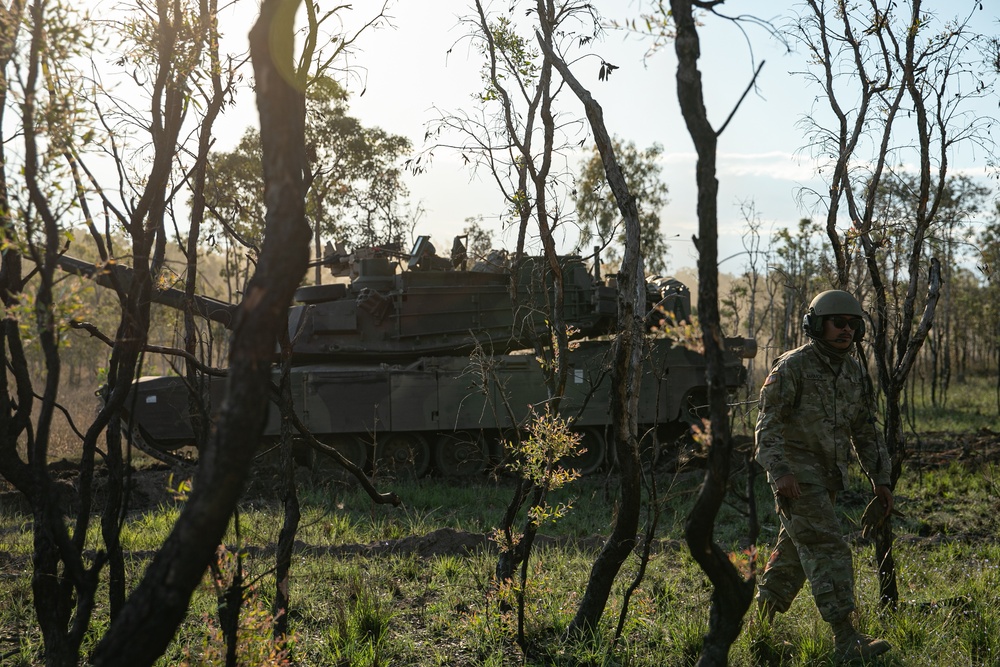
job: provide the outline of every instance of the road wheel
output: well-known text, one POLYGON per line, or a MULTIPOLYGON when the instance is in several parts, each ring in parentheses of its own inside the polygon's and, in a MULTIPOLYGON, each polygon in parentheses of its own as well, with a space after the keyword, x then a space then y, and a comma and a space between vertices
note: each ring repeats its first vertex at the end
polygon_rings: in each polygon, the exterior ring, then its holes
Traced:
POLYGON ((381 477, 392 477, 396 479, 417 479, 426 475, 430 469, 431 461, 431 454, 429 445, 424 437, 416 433, 397 433, 383 435, 378 438, 375 449, 374 474, 381 477))
POLYGON ((440 433, 436 440, 434 454, 437 471, 443 476, 460 477, 478 475, 484 470, 488 457, 486 443, 481 434, 469 432, 457 432, 453 433, 440 433))

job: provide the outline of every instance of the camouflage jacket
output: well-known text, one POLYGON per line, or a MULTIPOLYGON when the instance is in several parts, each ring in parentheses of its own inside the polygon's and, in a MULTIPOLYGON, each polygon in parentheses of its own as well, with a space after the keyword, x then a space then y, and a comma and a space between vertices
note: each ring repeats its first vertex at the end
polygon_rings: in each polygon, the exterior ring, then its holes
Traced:
POLYGON ((819 484, 834 491, 845 488, 848 462, 852 444, 864 471, 874 485, 888 485, 890 480, 890 460, 866 394, 864 372, 857 360, 848 355, 842 363, 839 372, 818 346, 812 342, 779 356, 761 388, 758 420, 756 426, 756 459, 763 466, 772 482, 791 472, 799 483, 819 484))

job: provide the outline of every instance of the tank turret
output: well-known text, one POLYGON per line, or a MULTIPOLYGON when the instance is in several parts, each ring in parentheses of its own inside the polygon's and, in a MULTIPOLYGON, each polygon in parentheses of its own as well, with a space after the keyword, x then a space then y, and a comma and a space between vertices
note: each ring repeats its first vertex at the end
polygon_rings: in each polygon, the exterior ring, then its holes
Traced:
MULTIPOLYGON (((513 258, 500 250, 468 267, 466 249, 459 236, 454 241, 450 258, 438 257, 427 236, 420 236, 407 254, 394 245, 364 248, 351 252, 329 245, 322 261, 332 271, 334 283, 298 288, 289 315, 289 337, 293 342, 293 357, 297 364, 339 359, 398 361, 425 355, 466 354, 479 346, 494 354, 530 347, 545 333, 554 294, 545 259, 538 257, 513 258)), ((598 273, 591 273, 580 256, 570 255, 559 258, 564 280, 563 317, 574 338, 592 338, 613 332, 617 313, 614 276, 602 281, 598 273)), ((647 283, 647 304, 650 328, 666 317, 680 323, 690 318, 690 293, 679 281, 655 277, 647 283)), ((125 285, 131 278, 131 269, 113 262, 102 266, 64 256, 59 263, 65 270, 94 279, 102 286, 125 285)), ((230 327, 238 306, 200 295, 193 298, 194 314, 230 327)), ((172 288, 154 290, 153 301, 183 310, 185 292, 172 288)))
MULTIPOLYGON (((542 257, 513 259, 500 252, 465 269, 465 246, 456 238, 450 260, 437 256, 427 237, 421 236, 409 253, 403 254, 394 248, 365 249, 353 257, 329 252, 326 261, 340 282, 300 288, 288 322, 296 358, 310 361, 341 358, 402 359, 416 355, 465 354, 480 345, 495 354, 532 346, 544 331, 553 291, 542 257)), ((594 278, 579 256, 560 257, 564 281, 564 320, 578 338, 593 337, 611 332, 616 314, 615 289, 594 278)))

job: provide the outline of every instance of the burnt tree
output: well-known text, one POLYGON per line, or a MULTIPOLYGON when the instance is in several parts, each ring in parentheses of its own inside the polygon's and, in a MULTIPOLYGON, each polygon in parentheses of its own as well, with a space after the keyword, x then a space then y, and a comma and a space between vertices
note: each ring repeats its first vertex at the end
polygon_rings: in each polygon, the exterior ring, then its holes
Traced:
MULTIPOLYGON (((537 39, 546 56, 583 104, 608 180, 624 222, 625 238, 623 259, 617 282, 618 327, 612 367, 613 396, 612 413, 616 459, 619 465, 621 495, 611 534, 593 564, 584 594, 566 634, 590 633, 598 626, 614 582, 625 560, 635 548, 642 494, 637 418, 639 377, 644 339, 645 280, 640 240, 639 211, 615 155, 613 141, 605 125, 601 106, 569 70, 564 59, 555 53, 551 44, 539 34, 537 39)), ((552 16, 552 4, 539 1, 539 16, 552 16)))
POLYGON ((190 498, 171 533, 93 654, 93 665, 150 665, 162 654, 185 615, 190 598, 213 557, 245 484, 266 414, 272 359, 279 330, 295 290, 305 273, 311 232, 305 220, 303 172, 304 158, 304 97, 289 75, 292 70, 293 24, 297 0, 265 0, 250 37, 262 138, 266 207, 266 240, 258 266, 236 318, 230 354, 230 373, 216 431, 203 454, 190 498))
POLYGON ((705 477, 686 525, 686 539, 693 557, 712 582, 713 590, 708 629, 698 666, 727 665, 730 647, 740 632, 743 617, 751 603, 755 587, 754 576, 744 577, 729 560, 728 556, 713 540, 714 523, 727 491, 732 449, 726 390, 723 379, 723 357, 724 345, 718 301, 718 238, 716 158, 718 134, 707 118, 700 71, 697 64, 701 48, 692 8, 717 4, 696 2, 689 0, 671 0, 670 4, 676 27, 675 48, 678 60, 676 79, 678 97, 683 116, 697 152, 696 180, 699 232, 695 242, 699 252, 699 318, 707 362, 711 439, 705 477))

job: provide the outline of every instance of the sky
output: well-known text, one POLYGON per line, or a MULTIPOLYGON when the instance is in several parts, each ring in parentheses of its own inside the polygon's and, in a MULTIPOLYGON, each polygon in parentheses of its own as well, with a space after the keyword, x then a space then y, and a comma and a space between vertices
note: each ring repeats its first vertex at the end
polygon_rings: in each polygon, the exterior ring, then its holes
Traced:
MULTIPOLYGON (((799 121, 823 105, 800 72, 805 68, 801 54, 790 52, 762 29, 706 18, 700 29, 702 56, 700 63, 709 118, 717 129, 732 111, 761 61, 765 62, 755 85, 718 141, 720 270, 739 273, 748 214, 756 219, 765 238, 779 228, 796 226, 802 217, 821 218, 800 195, 823 184, 814 176, 816 165, 802 149, 806 141, 799 121)), ((344 80, 352 95, 349 112, 366 124, 409 137, 416 148, 423 148, 426 127, 439 112, 471 108, 471 95, 481 88, 478 57, 464 37, 458 18, 470 15, 470 0, 395 0, 388 11, 394 27, 371 31, 361 37, 349 63, 365 76, 344 80)), ((664 234, 671 240, 671 268, 694 267, 697 256, 691 239, 697 229, 693 146, 679 111, 674 84, 676 64, 672 44, 650 55, 651 40, 610 29, 589 57, 573 65, 574 72, 602 106, 609 132, 644 149, 655 142, 663 146, 662 176, 669 188, 669 202, 661 213, 664 234), (619 67, 606 82, 597 80, 601 58, 619 67)), ((458 154, 439 148, 427 172, 406 178, 412 201, 424 211, 415 233, 430 233, 439 247, 448 248, 453 235, 460 233, 466 219, 482 215, 488 223, 504 210, 504 202, 486 174, 475 175, 462 165, 458 154)), ((973 23, 978 30, 1000 35, 1000 0, 925 0, 925 5, 945 17, 981 5, 973 23)), ((246 125, 257 125, 251 94, 244 94, 222 129, 216 148, 225 149, 235 144, 246 125)), ((239 0, 220 22, 232 49, 238 51, 255 13, 252 0, 239 0)), ((733 13, 755 10, 757 18, 779 20, 792 2, 731 0, 722 7, 733 13)), ((634 0, 594 0, 605 19, 621 21, 637 17, 644 6, 634 0)), ((952 167, 986 178, 982 157, 968 151, 953 158, 952 167)), ((346 21, 352 26, 368 17, 378 2, 355 3, 346 21)), ((491 4, 496 9, 534 4, 519 0, 491 4)), ((497 245, 511 247, 515 239, 497 235, 497 245)), ((570 165, 578 165, 582 155, 569 157, 570 165)), ((581 108, 568 105, 566 111, 583 114, 581 108)))
MULTIPOLYGON (((753 77, 754 58, 767 60, 758 81, 758 93, 750 95, 722 136, 719 145, 720 260, 742 252, 743 206, 752 202, 763 223, 796 224, 800 216, 795 207, 795 190, 811 178, 811 164, 793 156, 800 142, 793 131, 801 105, 793 103, 787 72, 792 63, 763 32, 753 36, 753 53, 737 30, 721 26, 726 31, 707 37, 702 51, 720 55, 705 63, 704 77, 710 118, 717 127, 724 121, 753 77)), ((671 266, 694 266, 696 256, 691 238, 698 228, 695 213, 694 148, 679 112, 674 85, 675 61, 671 47, 649 56, 650 40, 611 32, 595 50, 599 57, 586 58, 573 67, 577 76, 601 104, 609 132, 644 148, 656 143, 663 145, 662 175, 670 191, 668 204, 661 214, 665 233, 671 240, 671 266), (600 58, 618 66, 607 82, 598 81, 600 58)), ((390 130, 419 139, 425 123, 437 113, 431 108, 454 109, 469 105, 471 94, 480 87, 477 61, 455 24, 467 5, 460 0, 430 3, 402 2, 396 9, 398 30, 392 34, 394 58, 374 58, 369 62, 366 94, 352 102, 352 113, 390 130)), ((425 217, 437 239, 438 229, 460 226, 467 217, 504 210, 486 175, 475 176, 462 167, 457 155, 438 150, 431 171, 410 180, 410 187, 428 213, 425 217), (492 210, 484 210, 484 203, 492 203, 492 210)), ((629 6, 611 19, 637 15, 634 6, 629 6)))
MULTIPOLYGON (((709 118, 718 129, 751 81, 755 66, 764 61, 755 90, 748 95, 719 139, 718 158, 720 242, 719 253, 722 271, 739 272, 749 207, 765 236, 782 227, 794 227, 803 216, 821 219, 802 198, 803 189, 818 187, 813 160, 801 150, 806 141, 799 121, 815 107, 817 91, 795 72, 804 70, 804 61, 759 28, 740 29, 724 21, 706 19, 700 31, 702 53, 701 66, 709 118)), ((366 122, 409 137, 420 147, 427 122, 436 116, 434 108, 450 110, 469 106, 472 93, 481 88, 476 53, 470 53, 458 16, 468 16, 467 0, 401 0, 390 11, 397 29, 372 32, 362 42, 354 60, 368 71, 363 96, 352 98, 351 112, 366 122)), ((662 174, 670 190, 669 203, 661 213, 664 231, 671 240, 671 267, 694 267, 697 256, 691 238, 696 233, 694 149, 679 111, 674 84, 676 65, 672 44, 650 56, 650 40, 610 29, 594 50, 598 55, 574 64, 573 71, 603 107, 608 131, 643 148, 655 142, 663 145, 662 174), (600 57, 619 67, 605 83, 598 80, 600 57)), ((458 155, 439 149, 428 172, 409 179, 410 192, 426 211, 420 229, 441 242, 458 232, 467 217, 497 215, 504 207, 486 175, 474 175, 462 167, 458 155)), ((758 18, 773 19, 790 3, 769 1, 752 3, 730 0, 722 9, 759 12, 758 18)), ((976 28, 1000 34, 1000 0, 987 0, 976 14, 976 28)), ((637 2, 595 2, 607 20, 636 17, 642 9, 637 2)), ((985 177, 985 167, 969 152, 956 157, 952 166, 985 177)), ((975 4, 964 1, 924 2, 944 17, 975 4)), ((513 3, 493 3, 493 7, 502 9, 513 3)))

